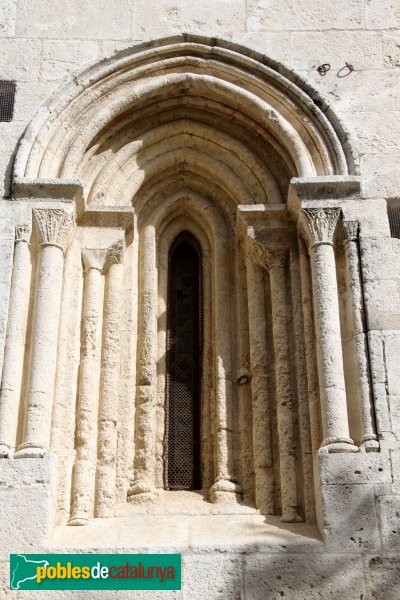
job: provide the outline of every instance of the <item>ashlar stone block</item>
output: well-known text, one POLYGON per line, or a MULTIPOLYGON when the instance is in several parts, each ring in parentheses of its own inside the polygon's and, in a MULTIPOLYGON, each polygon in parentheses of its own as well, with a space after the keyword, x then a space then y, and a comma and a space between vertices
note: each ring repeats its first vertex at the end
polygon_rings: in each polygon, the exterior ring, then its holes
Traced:
POLYGON ((51 0, 32 2, 28 0, 22 0, 19 4, 19 16, 16 30, 18 35, 37 38, 70 39, 127 39, 130 34, 130 22, 131 0, 99 0, 95 3, 82 0, 51 0))
POLYGON ((15 32, 15 23, 17 4, 17 0, 2 0, 2 2, 0 5, 0 37, 6 37, 13 36, 15 32))
POLYGON ((277 556, 267 555, 250 556, 246 560, 245 583, 245 600, 258 600, 262 599, 275 600, 317 600, 330 598, 335 599, 359 600, 366 595, 361 577, 362 567, 360 558, 343 554, 339 556, 319 555, 285 555, 277 556))
POLYGON ((180 0, 161 0, 149 10, 149 3, 145 0, 138 0, 134 5, 133 13, 132 30, 135 35, 145 33, 173 31, 199 32, 208 31, 220 32, 245 31, 245 2, 241 0, 223 0, 217 3, 212 0, 205 0, 200 3, 191 3, 180 0))
POLYGON ((89 65, 95 62, 98 56, 98 46, 97 42, 92 42, 48 40, 43 43, 41 77, 45 81, 56 81, 61 79, 80 69, 85 65, 89 65))

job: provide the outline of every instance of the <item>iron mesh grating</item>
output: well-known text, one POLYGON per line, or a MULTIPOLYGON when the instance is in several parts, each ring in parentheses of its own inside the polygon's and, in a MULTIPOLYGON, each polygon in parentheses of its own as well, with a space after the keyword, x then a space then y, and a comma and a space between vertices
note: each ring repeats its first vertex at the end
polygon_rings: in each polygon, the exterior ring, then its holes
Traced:
POLYGON ((167 343, 166 433, 165 438, 165 468, 164 475, 166 488, 171 490, 184 489, 201 489, 200 443, 201 393, 200 388, 201 324, 200 257, 196 249, 195 240, 189 233, 183 232, 178 238, 170 255, 169 266, 168 320, 167 343))
POLYGON ((400 239, 400 198, 395 200, 391 200, 388 204, 388 215, 391 234, 391 237, 400 239))
POLYGON ((13 117, 14 103, 15 97, 16 85, 14 81, 10 81, 0 80, 0 122, 10 122, 13 117))

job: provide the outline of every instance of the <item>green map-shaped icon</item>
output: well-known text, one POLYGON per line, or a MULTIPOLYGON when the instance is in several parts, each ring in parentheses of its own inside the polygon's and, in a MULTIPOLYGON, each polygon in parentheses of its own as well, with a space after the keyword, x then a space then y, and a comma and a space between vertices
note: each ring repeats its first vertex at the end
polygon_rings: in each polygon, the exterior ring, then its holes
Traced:
POLYGON ((22 554, 18 554, 14 559, 13 563, 14 563, 11 574, 10 581, 10 588, 14 590, 19 590, 21 585, 26 581, 36 579, 36 571, 38 566, 42 566, 47 567, 49 564, 49 562, 45 560, 41 560, 37 561, 28 559, 22 554))

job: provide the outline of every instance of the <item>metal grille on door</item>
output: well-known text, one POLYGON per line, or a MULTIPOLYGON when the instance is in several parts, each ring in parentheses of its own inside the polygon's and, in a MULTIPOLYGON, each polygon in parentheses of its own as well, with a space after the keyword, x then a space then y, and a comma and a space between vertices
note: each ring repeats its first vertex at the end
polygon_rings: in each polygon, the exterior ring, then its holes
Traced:
POLYGON ((165 454, 165 467, 164 476, 166 489, 201 489, 200 434, 201 404, 200 382, 201 376, 201 306, 200 257, 196 240, 188 233, 182 233, 176 240, 171 250, 169 264, 168 308, 166 409, 165 454))

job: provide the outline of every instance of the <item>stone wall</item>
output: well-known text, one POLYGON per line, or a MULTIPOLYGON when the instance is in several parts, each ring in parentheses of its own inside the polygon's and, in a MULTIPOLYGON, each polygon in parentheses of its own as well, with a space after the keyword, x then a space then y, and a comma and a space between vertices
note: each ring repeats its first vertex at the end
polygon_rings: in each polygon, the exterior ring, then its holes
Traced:
MULTIPOLYGON (((28 374, 40 353, 42 381, 49 372, 36 332, 43 331, 54 348, 55 403, 49 423, 40 421, 44 458, 0 459, 0 494, 7 513, 0 530, 3 540, 2 581, 8 568, 7 552, 30 551, 181 551, 184 556, 184 589, 170 598, 294 599, 349 598, 356 600, 397 600, 399 592, 400 436, 400 240, 391 238, 385 202, 400 196, 400 10, 395 1, 363 0, 233 0, 189 2, 114 0, 110 2, 4 0, 0 9, 0 79, 15 79, 17 86, 13 121, 0 124, 0 288, 0 369, 3 373, 2 397, 11 392, 3 381, 19 381, 30 408, 40 416, 40 385, 30 391, 28 374), (28 146, 34 138, 33 130, 24 131, 41 105, 45 119, 69 80, 80 86, 79 71, 136 44, 185 32, 218 38, 260 53, 294 71, 290 82, 300 85, 340 133, 353 180, 320 183, 291 180, 288 231, 302 231, 302 240, 292 246, 285 273, 250 246, 265 239, 256 230, 263 217, 242 216, 245 232, 235 232, 243 250, 234 275, 217 259, 217 280, 238 281, 237 324, 250 339, 250 363, 258 366, 259 353, 276 351, 276 365, 264 372, 242 370, 238 375, 252 376, 251 391, 238 390, 231 418, 244 429, 231 435, 230 414, 214 416, 225 433, 215 472, 242 471, 242 485, 264 514, 280 512, 268 509, 267 481, 252 471, 253 449, 245 447, 252 435, 243 424, 248 405, 263 418, 263 376, 273 379, 268 385, 284 396, 290 386, 310 402, 303 415, 296 403, 295 429, 299 430, 298 465, 293 464, 285 424, 293 412, 290 396, 274 417, 275 480, 289 481, 292 492, 297 484, 307 524, 284 525, 273 515, 264 523, 228 507, 200 516, 182 501, 184 517, 166 517, 169 509, 132 507, 130 514, 114 512, 114 497, 124 503, 134 448, 134 430, 145 426, 146 420, 146 358, 149 351, 161 361, 161 369, 150 373, 152 388, 163 389, 165 337, 150 328, 145 303, 138 302, 138 288, 154 294, 153 275, 145 266, 156 259, 166 288, 166 251, 181 227, 192 227, 207 251, 208 266, 223 246, 223 228, 206 203, 197 218, 212 223, 206 233, 191 220, 197 200, 173 204, 181 222, 178 226, 165 217, 157 259, 154 230, 137 237, 137 226, 128 206, 117 215, 101 213, 100 204, 83 217, 76 187, 53 198, 40 183, 13 182, 13 163, 20 138, 28 146), (81 220, 67 252, 61 277, 63 243, 45 239, 44 251, 39 251, 39 230, 26 240, 16 237, 15 226, 31 223, 31 209, 40 210, 71 208, 74 197, 81 220), (310 240, 302 210, 336 210, 340 225, 334 235, 310 240), (90 413, 91 389, 84 371, 100 385, 100 453, 95 473, 85 471, 86 461, 96 462, 96 448, 86 435, 97 423, 97 413, 90 413), (50 273, 59 292, 46 300, 47 325, 33 320, 34 304, 38 305, 40 277, 50 273), (319 445, 331 430, 349 436, 357 442, 350 453, 330 453, 319 445), (97 477, 95 517, 106 517, 110 525, 90 523, 85 532, 64 526, 70 515, 78 526, 92 518, 92 499, 81 495, 81 489, 92 486, 97 477), (21 348, 26 343, 23 365, 14 364, 10 350, 3 370, 5 338, 9 322, 19 324, 11 333, 21 348), (249 318, 259 325, 247 332, 247 302, 241 296, 257 286, 265 292, 267 311, 249 303, 249 318), (347 385, 341 407, 333 403, 334 416, 329 422, 329 388, 342 385, 347 385), (113 407, 136 387, 142 413, 123 401, 115 418, 113 407), (344 372, 329 371, 329 358, 339 349, 343 354, 344 372), (336 253, 318 245, 310 264, 305 244, 335 242, 336 253), (338 313, 334 328, 324 312, 338 294, 338 313), (61 317, 56 341, 50 326, 59 302, 61 317), (116 438, 109 434, 117 418, 121 434, 116 461, 116 438), (312 370, 326 373, 329 381, 324 392, 312 370), (269 342, 259 345, 258 332, 264 320, 269 342), (156 529, 146 517, 146 509, 161 521, 156 529), (236 530, 226 534, 224 523, 235 518, 236 530), (113 337, 116 319, 124 324, 117 340, 113 337), (103 314, 104 332, 91 328, 103 314), (322 266, 336 264, 336 274, 330 266, 328 284, 322 266), (224 456, 224 447, 235 447, 234 458, 224 456), (331 68, 322 76, 317 67, 328 62, 331 68), (375 421, 379 439, 378 452, 373 437, 375 421), (282 302, 289 328, 282 327, 282 302), (313 325, 313 311, 320 311, 319 324, 313 325), (48 258, 41 271, 36 269, 45 254, 48 258), (364 400, 358 403, 359 388, 364 390, 364 400), (27 275, 23 292, 20 273, 27 275), (356 234, 346 231, 356 222, 356 234), (131 521, 144 519, 136 529, 131 521), (336 190, 356 186, 338 195, 336 190), (85 355, 87 342, 93 352, 85 355), (216 532, 209 531, 212 518, 216 532)), ((146 449, 155 445, 156 487, 161 487, 163 423, 159 416, 153 434, 142 443, 146 449)), ((219 308, 219 333, 209 334, 209 354, 223 352, 230 316, 219 308)), ((277 197, 285 199, 288 183, 276 158, 277 197)), ((23 406, 6 418, 18 428, 17 438, 22 441, 23 406)), ((256 163, 255 194, 264 184, 263 165, 256 163)), ((241 491, 235 482, 225 489, 217 486, 211 497, 241 491)), ((8 593, 6 582, 0 597, 33 597, 35 593, 8 593)), ((212 484, 214 453, 207 449, 208 478, 212 484)), ((222 307, 228 286, 214 287, 210 277, 209 289, 217 289, 222 307)), ((137 455, 135 469, 145 474, 149 463, 137 455)), ((131 495, 154 492, 141 484, 130 489, 131 495)), ((150 209, 144 209, 139 198, 138 206, 152 226, 150 209)), ((249 347, 239 345, 238 356, 249 355, 249 347)), ((245 161, 229 164, 233 171, 244 168, 245 161)), ((233 208, 224 227, 236 222, 233 208)), ((239 145, 233 155, 246 157, 239 145)), ((163 320, 161 301, 158 317, 163 320)))

